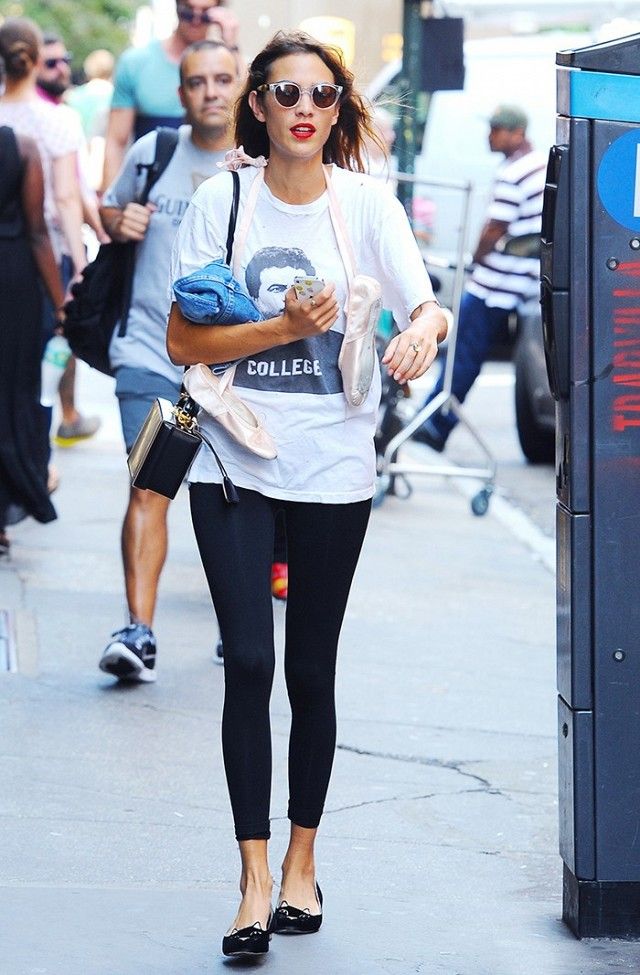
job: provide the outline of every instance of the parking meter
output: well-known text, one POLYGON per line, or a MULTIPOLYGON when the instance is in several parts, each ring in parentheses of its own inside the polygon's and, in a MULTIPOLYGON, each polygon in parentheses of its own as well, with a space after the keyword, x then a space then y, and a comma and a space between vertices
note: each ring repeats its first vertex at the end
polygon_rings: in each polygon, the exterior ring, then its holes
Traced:
POLYGON ((578 937, 640 938, 640 34, 557 55, 558 109, 557 143, 550 152, 543 216, 541 265, 543 324, 549 379, 556 402, 557 560, 560 853, 564 862, 563 919, 578 937))

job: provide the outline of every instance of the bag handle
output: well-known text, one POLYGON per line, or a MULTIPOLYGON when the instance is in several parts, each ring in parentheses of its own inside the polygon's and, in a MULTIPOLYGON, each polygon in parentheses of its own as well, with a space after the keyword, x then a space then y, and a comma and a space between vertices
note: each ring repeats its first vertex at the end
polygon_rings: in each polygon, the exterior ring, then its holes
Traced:
POLYGON ((239 207, 240 189, 240 179, 237 171, 232 171, 233 185, 233 194, 227 233, 226 248, 226 262, 230 267, 231 263, 233 249, 235 232, 239 207))
MULTIPOLYGON (((233 247, 233 265, 232 269, 234 277, 238 278, 240 270, 240 260, 244 251, 250 227, 255 210, 257 199, 264 180, 264 167, 258 170, 249 190, 242 217, 238 234, 237 246, 233 247)), ((230 253, 228 251, 227 262, 231 267, 230 253)), ((234 171, 233 175, 238 178, 238 185, 239 181, 238 173, 234 171)))
MULTIPOLYGON (((184 385, 181 385, 180 398, 176 407, 176 416, 180 409, 190 419, 191 429, 211 451, 222 478, 222 488, 225 501, 230 504, 239 504, 239 497, 236 489, 211 441, 197 424, 197 415, 200 410, 200 406, 188 393, 184 385)), ((238 173, 233 170, 233 194, 228 226, 226 246, 226 263, 230 264, 233 249, 233 245, 239 205, 240 189, 240 181, 238 173)), ((235 366, 230 369, 231 377, 235 374, 235 366)), ((185 372, 190 368, 185 366, 185 372)))

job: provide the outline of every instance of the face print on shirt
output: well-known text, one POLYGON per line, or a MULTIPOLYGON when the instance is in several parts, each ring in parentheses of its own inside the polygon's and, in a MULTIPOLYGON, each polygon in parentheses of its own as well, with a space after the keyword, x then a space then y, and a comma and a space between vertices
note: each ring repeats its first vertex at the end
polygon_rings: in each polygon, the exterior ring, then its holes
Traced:
POLYGON ((280 315, 284 309, 285 295, 292 285, 295 276, 316 275, 315 267, 300 248, 291 248, 267 247, 257 251, 253 256, 246 269, 246 283, 249 293, 253 297, 264 316, 268 318, 280 315))
MULTIPOLYGON (((322 395, 342 392, 342 377, 336 364, 343 337, 340 332, 330 331, 324 334, 303 339, 250 356, 238 365, 234 381, 235 386, 281 392, 308 393, 322 395)), ((248 264, 245 275, 247 289, 266 318, 280 315, 284 308, 286 292, 292 287, 295 276, 317 275, 315 267, 301 248, 266 247, 257 251, 248 264)))

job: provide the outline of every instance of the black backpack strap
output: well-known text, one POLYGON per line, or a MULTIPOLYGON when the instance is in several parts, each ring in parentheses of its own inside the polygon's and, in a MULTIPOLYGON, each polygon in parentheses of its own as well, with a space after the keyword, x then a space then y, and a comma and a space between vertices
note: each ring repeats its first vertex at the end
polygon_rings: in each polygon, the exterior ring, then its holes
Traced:
MULTIPOLYGON (((167 167, 176 149, 179 137, 178 130, 167 127, 157 127, 156 132, 156 143, 154 159, 151 163, 138 163, 136 168, 139 175, 146 169, 147 175, 144 188, 138 200, 141 205, 145 205, 148 199, 150 191, 167 167)), ((123 290, 118 336, 123 337, 126 333, 128 316, 131 302, 135 264, 134 260, 135 244, 130 243, 126 279, 123 290)))
POLYGON ((157 127, 156 132, 156 143, 154 159, 151 163, 137 163, 137 169, 138 175, 146 168, 147 176, 143 190, 138 201, 142 205, 146 204, 151 189, 161 176, 169 164, 177 146, 179 134, 177 129, 166 127, 157 127))
POLYGON ((227 265, 231 266, 233 245, 239 207, 240 189, 240 179, 237 171, 232 171, 233 185, 233 194, 229 220, 226 244, 226 261, 227 265))

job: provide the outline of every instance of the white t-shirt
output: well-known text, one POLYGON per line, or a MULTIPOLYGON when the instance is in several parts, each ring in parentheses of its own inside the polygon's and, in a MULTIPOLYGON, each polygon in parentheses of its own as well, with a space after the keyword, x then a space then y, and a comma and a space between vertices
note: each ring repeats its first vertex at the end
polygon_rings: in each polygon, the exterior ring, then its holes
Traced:
POLYGON ((53 104, 37 96, 19 101, 0 101, 0 125, 8 125, 19 135, 29 136, 35 140, 41 157, 44 175, 44 213, 52 244, 59 262, 62 253, 70 253, 57 213, 52 175, 52 165, 54 160, 72 153, 78 153, 84 143, 84 138, 78 114, 65 105, 53 104))
MULTIPOLYGON (((349 503, 367 499, 373 495, 375 476, 374 436, 381 387, 378 369, 364 404, 356 409, 347 404, 337 363, 345 327, 343 313, 328 333, 274 348, 247 358, 238 365, 233 389, 261 419, 277 445, 278 455, 274 460, 262 459, 235 443, 221 426, 202 412, 199 418, 235 484, 272 497, 306 502, 349 503)), ((285 294, 297 274, 313 274, 335 283, 339 306, 343 309, 347 298, 347 280, 329 213, 327 192, 310 204, 292 205, 280 201, 262 184, 241 262, 240 278, 267 318, 281 313, 285 294)), ((375 277, 382 285, 384 307, 391 309, 400 329, 407 326, 410 313, 420 304, 434 299, 432 287, 403 209, 389 190, 373 178, 332 167, 332 179, 356 255, 358 272, 375 277)), ((224 172, 205 182, 194 195, 177 234, 173 249, 171 275, 172 281, 224 256, 232 192, 232 176, 224 172)), ((190 481, 220 482, 220 474, 209 450, 202 448, 190 472, 190 481)), ((249 188, 257 173, 254 168, 240 170, 240 221, 249 188)))

